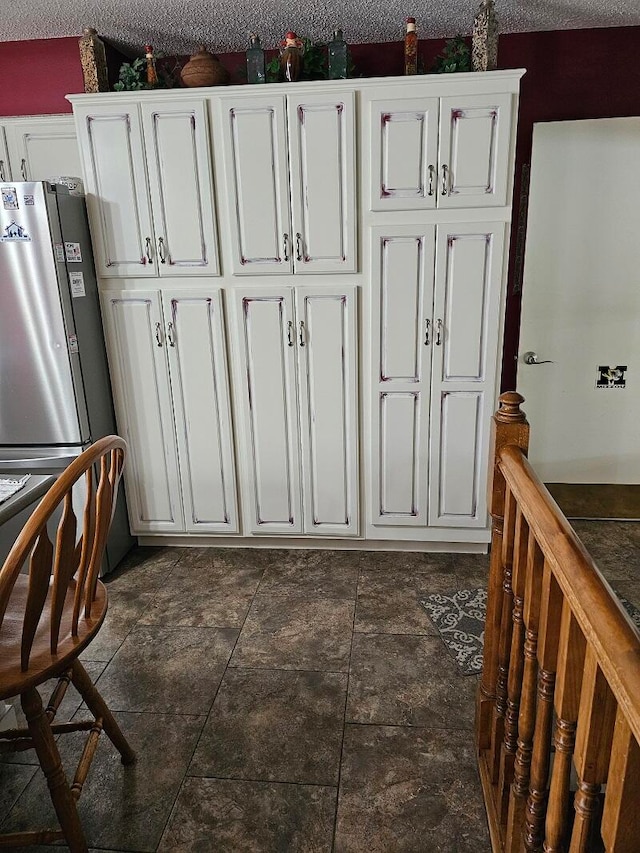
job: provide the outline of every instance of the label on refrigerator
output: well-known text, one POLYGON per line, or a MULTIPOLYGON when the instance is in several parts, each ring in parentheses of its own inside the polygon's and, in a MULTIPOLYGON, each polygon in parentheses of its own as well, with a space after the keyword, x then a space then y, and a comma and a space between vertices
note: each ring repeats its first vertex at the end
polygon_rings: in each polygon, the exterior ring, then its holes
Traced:
POLYGON ((85 296, 85 289, 83 272, 81 270, 76 272, 70 272, 69 275, 70 290, 72 298, 85 296))
POLYGON ((54 248, 55 258, 57 262, 65 262, 65 257, 64 248, 62 243, 55 243, 54 248))
POLYGON ((5 226, 4 233, 0 238, 0 242, 31 242, 31 238, 26 231, 24 227, 17 224, 14 219, 9 225, 5 226))
POLYGON ((25 206, 26 205, 35 205, 35 202, 34 195, 30 194, 25 194, 23 198, 25 206))
POLYGON ((66 258, 67 262, 82 262, 82 258, 80 244, 76 242, 65 242, 65 246, 66 258))
POLYGON ((8 210, 17 209, 19 208, 16 189, 13 187, 4 187, 2 190, 2 200, 4 209, 8 210))
POLYGON ((78 353, 79 349, 78 348, 78 343, 77 336, 74 334, 68 336, 68 345, 70 353, 78 353))

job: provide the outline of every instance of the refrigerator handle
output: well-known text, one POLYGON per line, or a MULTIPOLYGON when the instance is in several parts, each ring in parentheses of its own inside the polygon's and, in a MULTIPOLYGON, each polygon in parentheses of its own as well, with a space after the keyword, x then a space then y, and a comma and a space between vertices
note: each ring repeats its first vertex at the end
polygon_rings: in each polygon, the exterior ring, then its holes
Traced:
POLYGON ((0 159, 0 180, 4 182, 6 180, 5 173, 4 161, 0 159))
POLYGON ((28 180, 26 168, 26 160, 22 157, 21 164, 21 174, 24 181, 28 180))

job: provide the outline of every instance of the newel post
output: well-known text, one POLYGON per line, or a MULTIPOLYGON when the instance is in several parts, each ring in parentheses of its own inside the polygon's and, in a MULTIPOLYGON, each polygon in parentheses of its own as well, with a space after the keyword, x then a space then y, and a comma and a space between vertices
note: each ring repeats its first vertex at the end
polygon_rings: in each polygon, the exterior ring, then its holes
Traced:
POLYGON ((520 408, 525 399, 515 391, 502 393, 499 399, 499 410, 493 415, 490 448, 491 470, 488 483, 488 502, 492 523, 492 532, 486 620, 485 627, 482 675, 477 695, 476 710, 476 743, 479 751, 490 748, 493 711, 496 699, 496 686, 498 671, 498 656, 502 615, 504 572, 502 553, 506 483, 498 467, 498 455, 502 448, 508 445, 517 445, 526 454, 529 442, 529 426, 525 414, 520 408))

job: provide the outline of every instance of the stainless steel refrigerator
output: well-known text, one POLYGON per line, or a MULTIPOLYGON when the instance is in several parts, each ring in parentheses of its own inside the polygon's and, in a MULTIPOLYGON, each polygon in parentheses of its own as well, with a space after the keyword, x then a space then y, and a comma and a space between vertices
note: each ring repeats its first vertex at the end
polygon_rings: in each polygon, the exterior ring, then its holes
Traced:
MULTIPOLYGON (((93 441, 116 430, 100 315, 97 285, 83 194, 62 185, 45 182, 0 182, 0 472, 59 472, 93 441)), ((106 571, 116 565, 131 545, 122 489, 107 549, 106 571)))

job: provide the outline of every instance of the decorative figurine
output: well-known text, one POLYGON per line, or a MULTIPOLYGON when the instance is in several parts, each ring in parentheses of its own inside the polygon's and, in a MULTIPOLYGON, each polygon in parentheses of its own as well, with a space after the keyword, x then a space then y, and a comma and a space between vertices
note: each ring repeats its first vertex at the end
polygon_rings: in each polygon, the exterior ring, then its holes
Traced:
POLYGON ((300 79, 303 68, 303 64, 304 42, 292 31, 288 31, 285 38, 281 43, 279 61, 282 74, 285 80, 289 82, 294 82, 300 79))
POLYGON ((346 79, 348 76, 348 46, 343 37, 343 32, 341 28, 334 31, 332 40, 328 43, 328 73, 329 79, 346 79))
POLYGON ((151 45, 145 45, 146 71, 147 84, 151 87, 157 86, 158 82, 158 77, 156 67, 156 62, 153 53, 153 49, 151 45))
POLYGON ((109 89, 105 48, 95 29, 87 27, 83 30, 83 35, 79 40, 79 48, 84 82, 85 92, 90 93, 104 92, 109 89))
POLYGON ((474 71, 483 71, 494 70, 497 66, 498 23, 495 8, 494 0, 482 0, 474 20, 472 39, 472 67, 474 71))
POLYGON ((265 58, 264 51, 261 45, 260 39, 257 34, 251 34, 249 46, 246 52, 247 70, 247 82, 250 84, 266 83, 266 77, 265 58))
POLYGON ((406 22, 406 30, 404 50, 404 75, 413 75, 417 74, 417 50, 418 42, 415 18, 409 17, 406 22))

